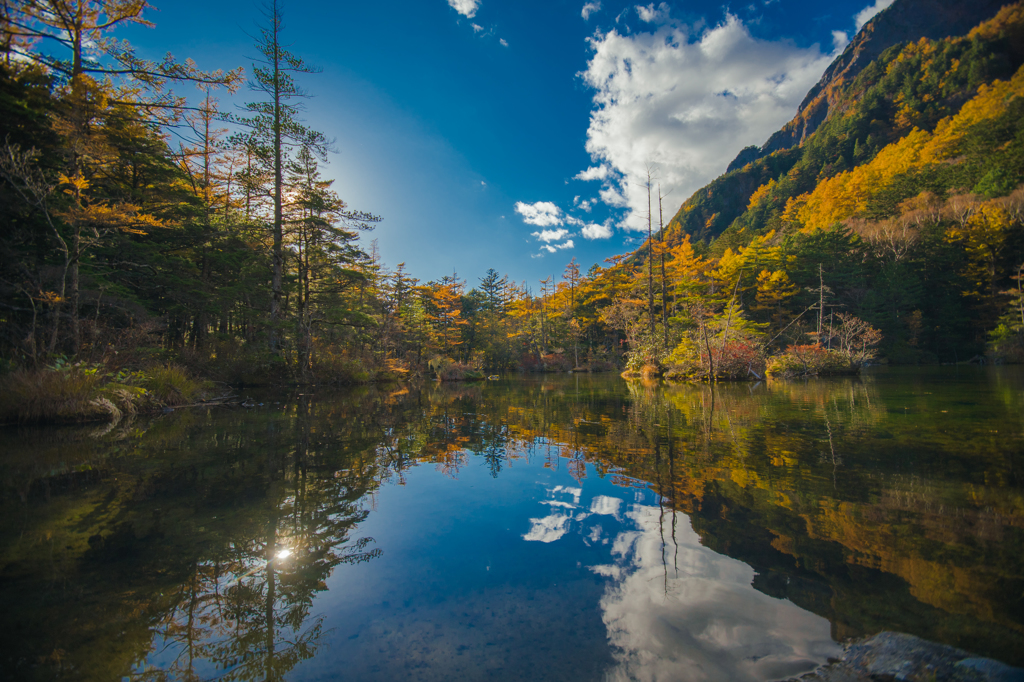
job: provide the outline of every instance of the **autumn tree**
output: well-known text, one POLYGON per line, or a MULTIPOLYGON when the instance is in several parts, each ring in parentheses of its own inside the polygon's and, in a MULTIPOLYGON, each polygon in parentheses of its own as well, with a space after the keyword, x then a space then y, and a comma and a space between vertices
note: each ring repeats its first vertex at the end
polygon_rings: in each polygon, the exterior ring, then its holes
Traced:
POLYGON ((274 353, 280 350, 279 326, 282 316, 283 282, 285 263, 284 243, 285 177, 287 158, 291 151, 301 148, 324 160, 330 145, 324 135, 305 126, 297 119, 302 107, 300 100, 309 96, 294 79, 297 74, 318 73, 319 69, 309 66, 299 57, 290 52, 282 42, 284 27, 281 3, 277 0, 272 0, 263 7, 264 24, 259 28, 255 46, 260 56, 253 65, 253 75, 248 88, 263 98, 245 105, 246 115, 232 118, 248 130, 236 138, 247 150, 253 160, 267 170, 270 185, 261 189, 272 201, 270 228, 272 239, 272 269, 270 318, 271 330, 269 345, 274 353))

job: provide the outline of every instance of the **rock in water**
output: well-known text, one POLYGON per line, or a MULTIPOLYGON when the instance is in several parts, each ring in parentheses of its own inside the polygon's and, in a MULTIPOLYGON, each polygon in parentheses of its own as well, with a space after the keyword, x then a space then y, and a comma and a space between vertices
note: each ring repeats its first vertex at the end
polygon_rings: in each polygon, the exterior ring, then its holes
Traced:
POLYGON ((1012 667, 991 659, 976 657, 963 650, 929 641, 905 633, 883 632, 873 637, 851 645, 840 660, 799 678, 803 682, 864 682, 886 680, 902 682, 1024 682, 1024 669, 1012 667))

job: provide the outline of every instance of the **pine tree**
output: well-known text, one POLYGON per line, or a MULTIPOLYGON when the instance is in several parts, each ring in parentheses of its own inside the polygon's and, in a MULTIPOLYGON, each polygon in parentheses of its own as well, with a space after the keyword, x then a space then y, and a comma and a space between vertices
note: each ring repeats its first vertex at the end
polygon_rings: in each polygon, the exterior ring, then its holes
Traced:
POLYGON ((273 352, 280 351, 279 326, 282 314, 284 259, 284 176, 289 153, 296 148, 305 148, 313 155, 325 161, 330 146, 323 134, 306 127, 297 119, 302 105, 296 101, 309 96, 295 81, 295 74, 319 73, 319 69, 309 66, 299 57, 291 53, 281 41, 284 27, 281 3, 277 0, 272 0, 262 9, 266 24, 260 27, 255 46, 261 55, 253 65, 253 77, 248 87, 265 98, 245 105, 250 115, 233 119, 248 128, 248 133, 238 138, 255 160, 269 171, 271 186, 263 189, 272 198, 273 212, 271 217, 272 249, 272 296, 270 309, 271 323, 270 347, 273 352))

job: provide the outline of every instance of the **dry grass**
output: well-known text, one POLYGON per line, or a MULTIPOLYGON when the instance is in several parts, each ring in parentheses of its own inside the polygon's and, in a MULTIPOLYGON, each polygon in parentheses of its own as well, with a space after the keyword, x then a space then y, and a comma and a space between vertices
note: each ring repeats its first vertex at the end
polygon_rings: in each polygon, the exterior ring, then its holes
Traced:
POLYGON ((0 422, 59 421, 77 421, 102 419, 111 414, 107 405, 99 402, 99 387, 103 381, 98 372, 88 373, 77 368, 71 368, 64 370, 37 369, 33 370, 24 369, 13 372, 0 379, 0 422))
POLYGON ((23 422, 74 422, 103 420, 117 422, 125 416, 172 406, 191 404, 203 399, 211 387, 209 383, 192 379, 183 368, 175 366, 156 367, 146 371, 111 373, 100 367, 79 364, 35 369, 19 369, 0 378, 0 423, 23 422))

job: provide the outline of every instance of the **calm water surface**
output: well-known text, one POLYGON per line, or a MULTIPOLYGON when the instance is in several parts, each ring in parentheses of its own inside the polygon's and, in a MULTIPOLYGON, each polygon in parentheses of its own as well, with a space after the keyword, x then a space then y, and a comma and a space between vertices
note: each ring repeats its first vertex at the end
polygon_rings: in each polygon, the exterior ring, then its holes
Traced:
POLYGON ((1020 368, 879 370, 856 379, 706 387, 629 383, 612 376, 545 376, 457 386, 431 384, 343 392, 252 394, 263 406, 181 411, 109 427, 0 430, 0 629, 0 669, 15 679, 432 680, 772 680, 808 671, 840 650, 837 641, 885 630, 903 631, 1024 666, 1024 375, 1020 368))

